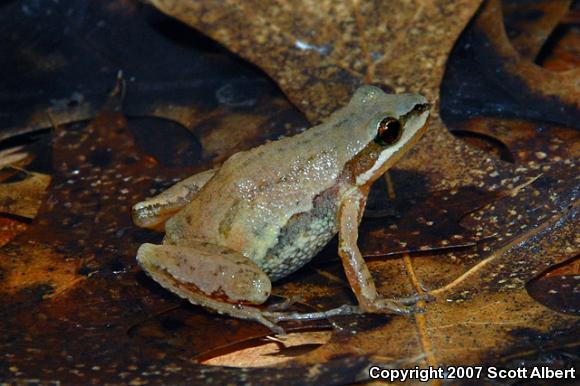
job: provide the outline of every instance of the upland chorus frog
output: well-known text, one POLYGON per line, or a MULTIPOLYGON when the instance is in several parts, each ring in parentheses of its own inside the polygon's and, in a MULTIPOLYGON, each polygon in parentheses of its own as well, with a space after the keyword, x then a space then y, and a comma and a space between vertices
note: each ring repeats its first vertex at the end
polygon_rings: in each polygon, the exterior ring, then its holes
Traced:
MULTIPOLYGON (((133 219, 138 226, 166 231, 162 245, 142 244, 136 258, 142 267, 156 282, 190 302, 230 316, 258 321, 275 331, 282 332, 275 322, 282 320, 333 316, 333 311, 308 314, 292 314, 285 319, 281 314, 262 310, 256 306, 265 302, 271 294, 271 282, 291 274, 308 262, 338 233, 339 237, 339 253, 349 283, 358 301, 357 311, 376 313, 408 313, 414 309, 409 304, 418 299, 395 300, 382 298, 377 292, 373 280, 357 246, 358 228, 372 183, 390 168, 425 133, 430 104, 419 94, 387 94, 374 86, 362 86, 355 93, 348 104, 334 113, 323 123, 294 136, 281 139, 233 155, 219 167, 191 176, 158 195, 133 206, 133 219)), ((354 308, 348 306, 333 310, 336 314, 351 312, 354 308)))

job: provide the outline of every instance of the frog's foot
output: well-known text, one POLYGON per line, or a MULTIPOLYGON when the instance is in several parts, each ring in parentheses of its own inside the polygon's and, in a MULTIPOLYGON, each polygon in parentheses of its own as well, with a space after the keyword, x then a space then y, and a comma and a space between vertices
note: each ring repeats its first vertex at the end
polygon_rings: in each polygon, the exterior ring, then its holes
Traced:
MULTIPOLYGON (((235 305, 236 309, 236 314, 225 311, 224 313, 228 314, 228 315, 257 322, 267 327, 276 334, 281 335, 287 335, 283 328, 276 323, 283 320, 277 320, 267 315, 261 310, 257 308, 248 306, 240 305, 235 305)), ((223 312, 217 311, 221 314, 223 312)))
POLYGON ((433 298, 428 295, 417 295, 409 297, 399 298, 395 300, 378 298, 373 303, 359 306, 351 305, 343 305, 339 307, 325 311, 308 313, 292 312, 275 312, 270 309, 261 314, 274 323, 278 323, 284 321, 296 321, 317 320, 326 319, 339 316, 357 315, 367 313, 407 314, 422 311, 422 309, 414 306, 419 301, 429 301, 433 298))
POLYGON ((423 310, 414 305, 420 300, 427 300, 431 298, 427 295, 420 295, 399 299, 384 299, 377 292, 374 281, 357 245, 358 233, 358 228, 352 225, 360 222, 366 196, 359 192, 355 192, 345 198, 341 205, 339 213, 339 254, 343 263, 346 276, 362 310, 369 313, 407 314, 423 310))
POLYGON ((361 307, 365 312, 370 313, 398 314, 410 314, 416 312, 420 310, 414 304, 410 305, 404 303, 397 300, 382 298, 378 298, 373 301, 366 301, 361 303, 361 307))
POLYGON ((284 334, 284 330, 263 315, 261 310, 251 306, 264 303, 269 297, 271 290, 271 284, 269 278, 254 262, 240 254, 227 248, 211 244, 196 242, 192 242, 185 246, 143 244, 138 250, 137 259, 139 263, 149 276, 164 287, 193 304, 200 305, 211 310, 234 317, 256 321, 266 326, 276 333, 284 334))
POLYGON ((394 299, 388 299, 379 297, 371 301, 364 299, 361 303, 361 307, 365 312, 374 313, 397 314, 409 314, 419 312, 424 312, 424 308, 416 306, 416 303, 420 301, 429 301, 433 300, 433 297, 427 294, 417 295, 394 299))
POLYGON ((278 311, 284 311, 290 308, 294 304, 303 300, 301 296, 292 296, 283 300, 282 302, 272 304, 267 307, 267 311, 277 312, 278 311))

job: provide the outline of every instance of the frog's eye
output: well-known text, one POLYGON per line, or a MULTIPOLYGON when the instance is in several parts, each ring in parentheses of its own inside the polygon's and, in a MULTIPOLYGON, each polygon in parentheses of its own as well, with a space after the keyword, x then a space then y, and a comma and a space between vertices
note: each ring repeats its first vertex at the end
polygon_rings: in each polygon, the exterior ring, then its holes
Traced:
POLYGON ((375 142, 383 146, 393 144, 399 140, 402 134, 402 126, 400 121, 393 117, 386 117, 379 122, 377 129, 377 135, 375 139, 375 142))

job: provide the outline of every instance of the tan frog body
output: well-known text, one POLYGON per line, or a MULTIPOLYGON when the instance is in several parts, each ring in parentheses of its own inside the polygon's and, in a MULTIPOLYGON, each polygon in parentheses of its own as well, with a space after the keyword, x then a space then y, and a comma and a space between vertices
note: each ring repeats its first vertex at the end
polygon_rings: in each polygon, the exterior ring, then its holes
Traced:
MULTIPOLYGON (((375 87, 363 86, 356 91, 348 105, 332 114, 326 122, 297 135, 268 143, 232 156, 220 167, 189 177, 157 196, 133 206, 133 220, 139 226, 154 229, 165 229, 166 234, 162 245, 144 244, 138 249, 137 260, 146 272, 161 285, 191 302, 231 316, 258 321, 279 332, 275 322, 284 319, 254 307, 269 299, 271 282, 289 275, 311 260, 338 232, 339 236, 339 251, 349 283, 358 300, 360 311, 378 313, 407 313, 413 309, 399 301, 386 299, 377 294, 374 283, 357 246, 358 230, 371 184, 393 165, 421 136, 426 129, 429 106, 425 98, 417 94, 387 94, 375 87)), ((309 317, 326 317, 329 313, 312 313, 309 317)))

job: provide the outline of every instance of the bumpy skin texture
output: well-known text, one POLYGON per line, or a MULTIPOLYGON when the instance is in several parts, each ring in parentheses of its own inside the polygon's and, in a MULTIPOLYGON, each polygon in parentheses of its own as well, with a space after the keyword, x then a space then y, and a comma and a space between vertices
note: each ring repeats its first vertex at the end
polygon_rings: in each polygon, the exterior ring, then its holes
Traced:
POLYGON ((198 243, 192 243, 189 247, 162 245, 144 244, 140 249, 140 256, 155 256, 156 260, 152 263, 166 271, 175 283, 181 284, 183 288, 208 294, 220 294, 235 302, 244 301, 259 304, 265 302, 271 293, 271 282, 261 269, 254 265, 243 256, 226 248, 212 244, 198 243), (196 264, 190 264, 191 250, 195 246, 195 254, 196 264), (253 283, 250 287, 244 283, 253 283))
POLYGON ((337 216, 338 210, 337 205, 338 187, 326 190, 313 200, 313 207, 309 212, 305 212, 294 215, 280 231, 276 244, 266 252, 264 259, 265 263, 262 268, 273 282, 293 272, 312 259, 330 240, 337 232, 337 216))
POLYGON ((346 189, 341 179, 346 164, 376 136, 376 126, 372 121, 387 115, 400 116, 411 110, 416 103, 427 103, 422 97, 415 95, 389 95, 373 87, 363 87, 355 94, 347 107, 335 113, 324 123, 295 136, 268 143, 245 152, 237 153, 225 162, 214 176, 185 208, 166 222, 166 243, 182 245, 193 239, 229 247, 250 258, 275 280, 302 267, 336 232, 337 214, 325 213, 324 218, 313 218, 307 229, 303 229, 301 241, 294 241, 292 247, 280 236, 293 216, 310 213, 314 208, 315 198, 331 188, 346 189))
POLYGON ((146 272, 166 288, 192 302, 229 315, 258 321, 277 331, 277 326, 258 309, 249 305, 263 303, 270 294, 270 281, 280 279, 304 265, 340 230, 342 236, 339 250, 349 282, 363 310, 410 312, 399 303, 380 298, 356 244, 358 226, 371 184, 400 158, 423 135, 428 114, 428 105, 422 96, 414 94, 389 95, 372 86, 362 86, 353 96, 349 104, 336 112, 324 123, 293 137, 281 139, 232 156, 219 168, 188 178, 156 197, 137 204, 132 208, 136 225, 157 229, 165 223, 166 236, 162 245, 142 244, 136 258, 146 272), (395 138, 383 137, 385 123, 396 122, 395 138))

